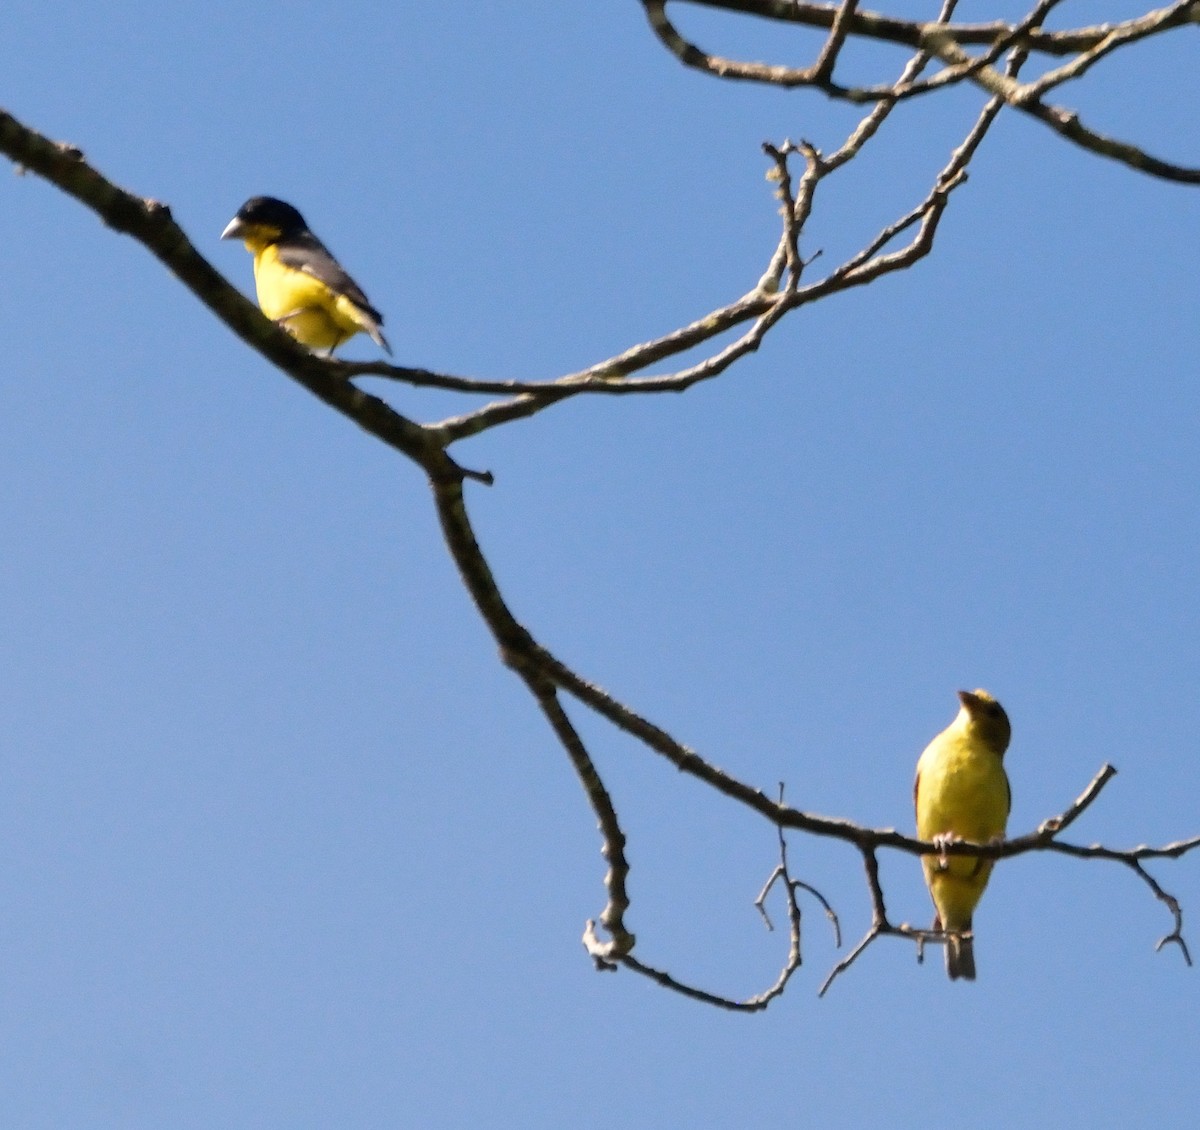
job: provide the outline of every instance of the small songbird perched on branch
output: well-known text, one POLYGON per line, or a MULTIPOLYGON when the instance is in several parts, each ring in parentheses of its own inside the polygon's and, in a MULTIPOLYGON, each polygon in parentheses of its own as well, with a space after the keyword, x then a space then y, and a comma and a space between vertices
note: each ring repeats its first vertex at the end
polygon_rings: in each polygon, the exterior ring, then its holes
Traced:
POLYGON ((277 322, 302 344, 331 356, 335 349, 356 334, 363 331, 390 354, 391 349, 382 332, 383 318, 360 288, 308 227, 302 215, 293 206, 272 197, 261 196, 248 199, 222 233, 221 239, 240 238, 253 256, 258 305, 267 317, 277 322))
MULTIPOLYGON (((962 707, 952 723, 929 743, 919 759, 914 790, 918 838, 934 842, 956 838, 982 845, 1003 838, 1011 805, 1011 791, 1002 760, 1011 738, 1011 725, 1003 708, 987 691, 957 692, 962 707)), ((976 973, 973 950, 972 915, 988 883, 994 862, 980 857, 923 855, 923 870, 936 912, 933 928, 946 933, 946 967, 950 979, 975 980, 976 973)))

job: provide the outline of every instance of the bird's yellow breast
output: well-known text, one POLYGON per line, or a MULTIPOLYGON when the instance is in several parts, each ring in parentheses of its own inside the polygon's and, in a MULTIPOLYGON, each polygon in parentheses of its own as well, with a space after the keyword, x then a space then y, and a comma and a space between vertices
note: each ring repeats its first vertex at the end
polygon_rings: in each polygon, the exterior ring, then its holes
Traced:
MULTIPOLYGON (((969 728, 951 727, 933 740, 919 759, 916 798, 916 819, 919 838, 926 840, 950 834, 975 843, 986 843, 1004 834, 1010 807, 1010 794, 1001 756, 969 728)), ((922 866, 943 927, 954 931, 969 927, 974 909, 988 883, 994 861, 965 856, 940 858, 930 855, 922 857, 922 866)))
POLYGON ((968 734, 944 732, 927 747, 918 764, 919 787, 917 791, 916 818, 918 834, 923 840, 950 833, 975 843, 985 843, 1005 833, 1010 804, 1008 784, 1001 757, 968 734))
POLYGON ((247 240, 246 247, 254 253, 254 272, 259 307, 268 318, 280 322, 295 338, 314 349, 331 349, 365 328, 362 315, 351 302, 313 275, 283 264, 274 245, 255 245, 247 240))

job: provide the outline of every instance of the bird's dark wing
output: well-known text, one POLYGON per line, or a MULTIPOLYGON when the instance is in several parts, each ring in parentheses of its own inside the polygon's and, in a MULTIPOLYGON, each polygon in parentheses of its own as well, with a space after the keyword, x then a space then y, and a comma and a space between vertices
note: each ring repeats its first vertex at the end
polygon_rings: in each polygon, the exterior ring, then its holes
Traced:
POLYGON ((383 315, 371 305, 366 295, 317 238, 310 232, 305 232, 283 238, 276 244, 279 261, 284 265, 311 274, 339 294, 344 296, 377 323, 382 325, 383 315))

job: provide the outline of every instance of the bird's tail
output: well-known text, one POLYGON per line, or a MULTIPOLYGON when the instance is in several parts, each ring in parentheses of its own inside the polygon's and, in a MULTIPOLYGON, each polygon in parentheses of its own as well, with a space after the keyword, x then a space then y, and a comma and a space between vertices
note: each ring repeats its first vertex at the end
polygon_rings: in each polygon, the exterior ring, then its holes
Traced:
POLYGON ((946 939, 946 966, 948 975, 951 980, 963 979, 972 981, 976 979, 976 970, 973 949, 973 937, 969 931, 965 933, 948 933, 946 939))
POLYGON ((383 333, 378 324, 367 326, 367 331, 376 344, 383 348, 389 356, 393 354, 392 348, 383 333))

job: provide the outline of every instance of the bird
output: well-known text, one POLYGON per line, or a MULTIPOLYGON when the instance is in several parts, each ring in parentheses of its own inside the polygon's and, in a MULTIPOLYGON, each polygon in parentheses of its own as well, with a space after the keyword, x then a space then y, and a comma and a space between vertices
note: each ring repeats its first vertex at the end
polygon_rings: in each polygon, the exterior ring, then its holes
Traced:
MULTIPOLYGON (((1011 724, 1001 704, 984 689, 957 692, 962 707, 950 725, 930 741, 918 760, 914 791, 917 837, 938 844, 957 838, 980 845, 1003 839, 1011 806, 1011 789, 1002 759, 1011 739, 1011 724)), ((975 980, 976 974, 973 946, 972 916, 990 878, 994 860, 962 855, 930 855, 921 856, 925 878, 936 911, 932 929, 945 934, 947 972, 950 979, 975 980)))
POLYGON ((365 293, 312 232, 300 212, 290 204, 270 196, 255 196, 245 202, 221 234, 221 239, 241 238, 253 258, 258 303, 263 313, 283 327, 300 342, 331 357, 335 349, 359 332, 365 332, 390 355, 392 351, 382 331, 383 316, 369 301, 365 293))

